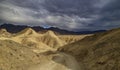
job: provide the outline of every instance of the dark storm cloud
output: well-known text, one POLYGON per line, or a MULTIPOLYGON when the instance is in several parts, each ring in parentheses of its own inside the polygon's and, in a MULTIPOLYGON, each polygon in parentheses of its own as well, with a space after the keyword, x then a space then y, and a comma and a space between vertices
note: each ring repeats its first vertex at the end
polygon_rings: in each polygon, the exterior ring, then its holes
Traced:
POLYGON ((96 19, 96 23, 95 21, 97 27, 102 27, 104 30, 105 28, 109 29, 117 27, 120 27, 120 19, 119 21, 120 15, 120 3, 119 5, 120 1, 120 0, 110 0, 112 1, 107 4, 100 10, 99 15, 101 15, 101 16, 97 21, 96 19))
POLYGON ((120 1, 120 0, 115 0, 113 1, 106 6, 102 9, 101 14, 103 15, 102 18, 103 21, 118 21, 120 17, 120 3, 119 5, 120 1))
POLYGON ((46 9, 53 13, 65 14, 70 15, 72 15, 85 16, 96 13, 97 12, 92 5, 93 5, 94 1, 94 0, 89 1, 87 0, 68 0, 70 1, 66 0, 45 0, 45 3, 43 5, 46 9))
POLYGON ((53 26, 69 30, 88 30, 105 29, 109 29, 115 27, 119 27, 120 25, 119 21, 120 15, 120 4, 119 6, 120 1, 118 0, 82 0, 0 0, 0 22, 7 22, 15 24, 19 24, 24 25, 22 24, 29 25, 42 25, 53 26))

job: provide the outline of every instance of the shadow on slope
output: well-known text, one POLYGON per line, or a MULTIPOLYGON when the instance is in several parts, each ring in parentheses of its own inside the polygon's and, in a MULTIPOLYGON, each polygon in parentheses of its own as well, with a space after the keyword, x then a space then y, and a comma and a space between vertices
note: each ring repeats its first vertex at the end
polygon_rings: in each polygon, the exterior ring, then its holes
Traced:
POLYGON ((62 48, 59 49, 60 51, 65 52, 69 54, 73 54, 71 55, 75 56, 79 63, 83 62, 81 63, 85 65, 84 66, 85 70, 119 70, 120 68, 120 36, 119 38, 120 34, 120 29, 114 29, 106 32, 94 34, 94 35, 86 37, 83 39, 77 42, 67 45, 62 48))

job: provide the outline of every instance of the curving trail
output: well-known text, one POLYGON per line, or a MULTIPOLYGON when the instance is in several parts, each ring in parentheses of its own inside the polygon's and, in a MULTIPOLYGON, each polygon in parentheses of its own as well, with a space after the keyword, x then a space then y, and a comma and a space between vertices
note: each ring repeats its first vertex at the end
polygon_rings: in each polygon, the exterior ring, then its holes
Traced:
POLYGON ((51 55, 50 59, 47 59, 43 62, 37 65, 31 67, 26 70, 82 70, 79 66, 79 65, 75 59, 75 58, 70 55, 63 53, 59 53, 51 55))

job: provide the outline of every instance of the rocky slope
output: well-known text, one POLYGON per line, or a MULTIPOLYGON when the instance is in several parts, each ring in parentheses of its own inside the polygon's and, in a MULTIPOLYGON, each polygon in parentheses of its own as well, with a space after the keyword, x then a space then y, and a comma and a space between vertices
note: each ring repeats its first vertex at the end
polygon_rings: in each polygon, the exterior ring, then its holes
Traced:
POLYGON ((11 35, 11 33, 10 33, 5 29, 0 29, 0 37, 10 37, 11 35))
POLYGON ((29 47, 29 48, 33 49, 33 51, 38 53, 41 52, 48 51, 49 50, 53 50, 50 45, 48 45, 42 41, 41 40, 41 39, 43 35, 41 34, 39 34, 32 29, 30 28, 26 28, 28 29, 23 30, 20 32, 16 34, 15 33, 15 37, 14 35, 11 39, 14 41, 29 47))
POLYGON ((75 42, 82 39, 87 36, 91 36, 93 34, 90 34, 86 35, 58 35, 59 38, 64 41, 68 44, 75 42))
POLYGON ((24 70, 25 67, 30 65, 33 64, 37 64, 39 61, 39 57, 29 49, 22 45, 12 41, 8 40, 3 40, 5 41, 1 40, 0 41, 0 70, 24 70))
MULTIPOLYGON (((0 39, 3 40, 11 40, 26 46, 30 46, 28 47, 34 50, 33 51, 37 52, 37 53, 46 51, 50 50, 54 51, 52 50, 55 50, 60 47, 70 43, 74 42, 83 38, 88 35, 79 35, 81 36, 77 35, 72 35, 66 36, 68 35, 64 36, 66 35, 57 35, 52 31, 50 31, 50 30, 45 33, 39 34, 41 33, 38 33, 31 28, 27 28, 18 33, 14 34, 9 37, 1 36, 0 39)), ((4 30, 2 34, 5 34, 7 36, 11 35, 5 30, 4 30)))
POLYGON ((67 45, 62 48, 58 49, 62 52, 65 52, 74 56, 75 56, 78 62, 83 64, 84 70, 119 70, 120 68, 120 36, 119 38, 120 34, 120 29, 114 29, 106 32, 101 33, 97 33, 97 34, 87 37, 86 37, 83 39, 71 44, 67 45))
POLYGON ((4 29, 1 30, 0 43, 0 70, 40 70, 54 70, 58 69, 67 70, 81 70, 81 68, 78 63, 74 57, 70 55, 65 53, 57 52, 56 49, 70 43, 74 42, 83 38, 88 35, 71 35, 67 36, 63 35, 57 35, 52 31, 48 31, 45 33, 41 33, 43 34, 38 33, 32 29, 30 28, 26 28, 28 29, 25 29, 20 32, 15 34, 11 34, 4 29))
POLYGON ((0 40, 0 70, 81 70, 81 66, 80 68, 79 65, 75 58, 73 56, 63 53, 55 52, 51 51, 50 53, 50 51, 43 53, 37 54, 33 52, 28 47, 15 42, 10 40, 0 40))

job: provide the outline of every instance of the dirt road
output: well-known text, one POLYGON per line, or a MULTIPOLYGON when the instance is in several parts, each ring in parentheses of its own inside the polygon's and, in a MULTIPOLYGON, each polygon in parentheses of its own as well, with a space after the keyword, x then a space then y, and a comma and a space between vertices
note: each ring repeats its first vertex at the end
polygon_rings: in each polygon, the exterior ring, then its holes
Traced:
POLYGON ((79 65, 73 56, 63 53, 58 53, 56 54, 51 55, 50 59, 46 59, 46 61, 44 58, 44 62, 41 63, 37 65, 33 66, 32 66, 26 70, 82 70, 79 66, 79 65))

